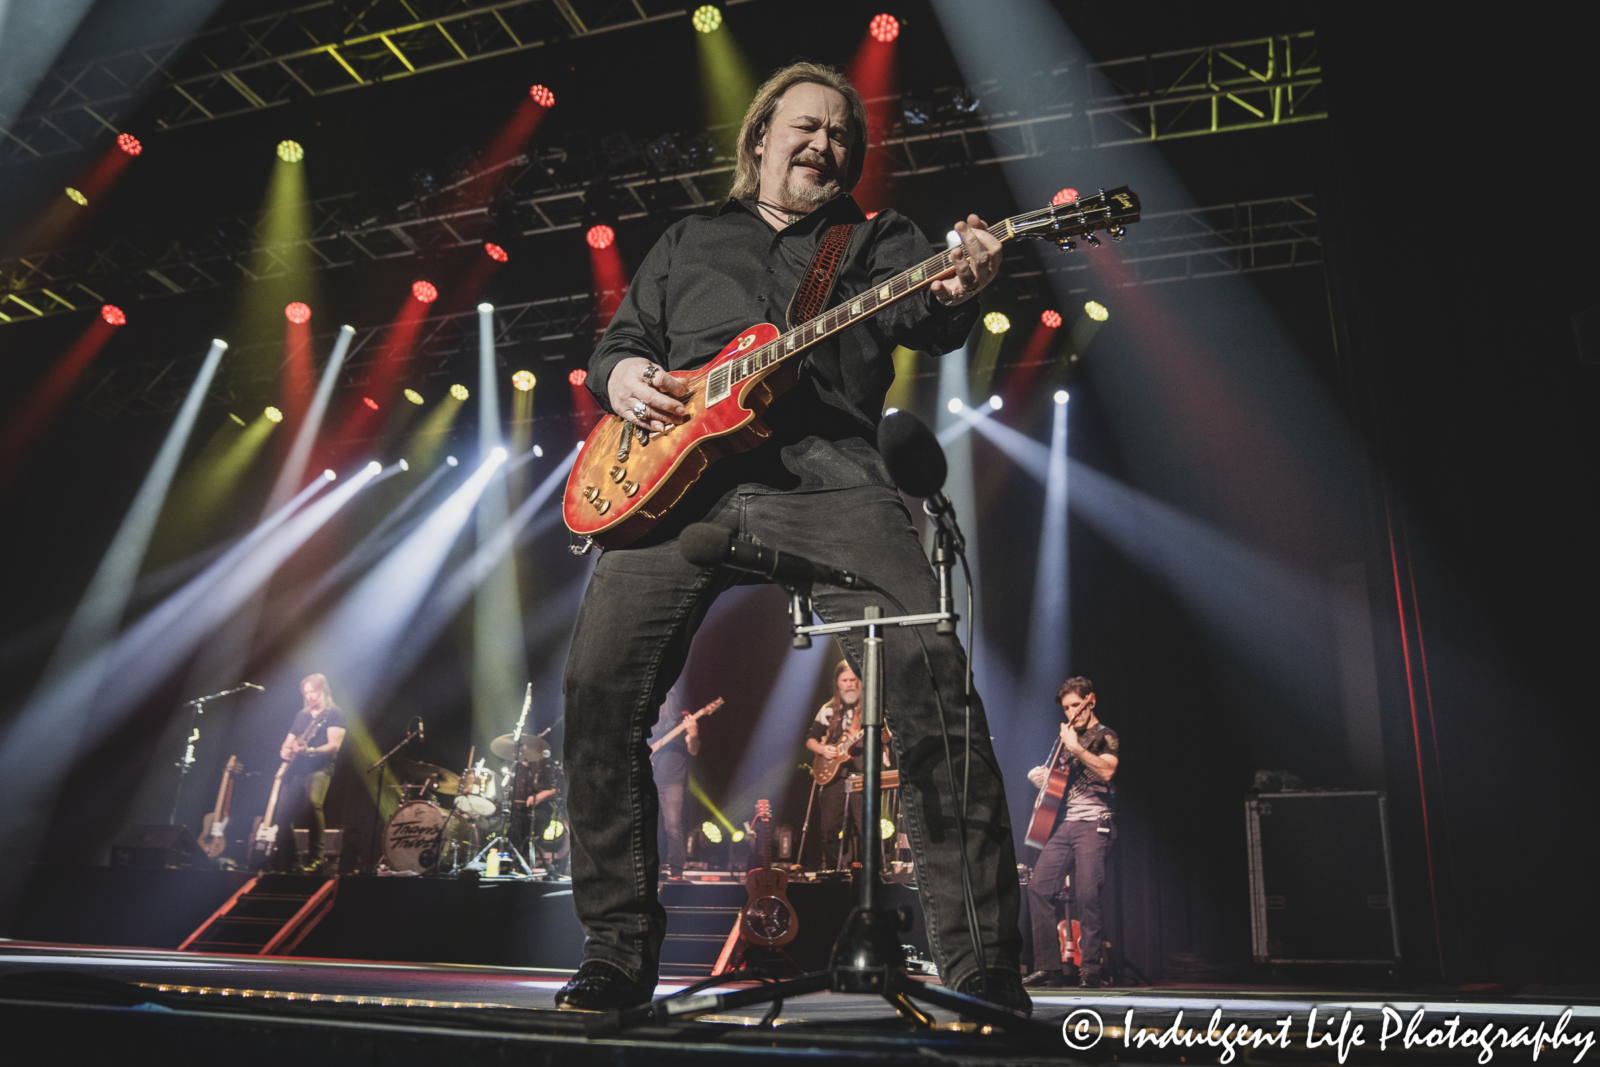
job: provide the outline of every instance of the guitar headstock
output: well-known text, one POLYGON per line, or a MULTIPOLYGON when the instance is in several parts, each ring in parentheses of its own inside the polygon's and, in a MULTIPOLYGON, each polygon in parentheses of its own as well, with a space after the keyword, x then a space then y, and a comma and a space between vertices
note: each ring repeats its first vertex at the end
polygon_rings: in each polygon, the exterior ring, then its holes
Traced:
POLYGON ((768 821, 771 817, 771 811, 770 800, 762 799, 756 802, 756 808, 755 821, 768 821))
POLYGON ((725 701, 723 697, 718 697, 700 710, 697 714, 707 716, 713 713, 723 705, 725 701))
POLYGON ((1140 199, 1128 186, 1102 191, 1009 219, 1014 236, 1035 238, 1052 242, 1067 251, 1073 250, 1079 237, 1093 247, 1101 244, 1095 233, 1103 231, 1114 240, 1121 241, 1126 235, 1125 226, 1140 219, 1140 199))
POLYGON ((226 766, 226 773, 231 776, 236 776, 245 772, 245 767, 241 760, 236 756, 230 756, 229 760, 226 766))

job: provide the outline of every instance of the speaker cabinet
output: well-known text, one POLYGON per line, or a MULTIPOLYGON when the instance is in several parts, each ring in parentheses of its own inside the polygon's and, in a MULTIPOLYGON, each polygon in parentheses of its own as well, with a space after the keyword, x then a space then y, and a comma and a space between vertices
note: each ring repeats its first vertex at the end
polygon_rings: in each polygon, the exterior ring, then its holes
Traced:
POLYGON ((1246 800, 1254 958, 1257 962, 1275 964, 1350 964, 1393 965, 1400 957, 1384 797, 1375 791, 1257 793, 1246 800))

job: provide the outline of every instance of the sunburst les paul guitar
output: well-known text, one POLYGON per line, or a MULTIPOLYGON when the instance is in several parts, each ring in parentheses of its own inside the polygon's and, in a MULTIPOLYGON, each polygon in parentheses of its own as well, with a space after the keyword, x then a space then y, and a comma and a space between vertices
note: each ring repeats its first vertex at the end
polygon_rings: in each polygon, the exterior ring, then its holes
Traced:
MULTIPOLYGON (((589 435, 569 475, 563 506, 565 524, 590 547, 614 548, 633 542, 658 523, 716 459, 756 447, 770 432, 758 416, 796 381, 796 357, 814 346, 861 323, 954 272, 956 266, 947 250, 881 283, 876 289, 846 297, 843 302, 784 333, 768 322, 746 328, 705 366, 672 372, 687 388, 681 399, 688 411, 679 424, 652 434, 614 415, 604 416, 589 435)), ((1077 237, 1098 245, 1097 231, 1120 240, 1125 225, 1140 219, 1140 199, 1126 186, 1006 219, 988 230, 1003 243, 1022 238, 1047 239, 1070 251, 1077 237)))

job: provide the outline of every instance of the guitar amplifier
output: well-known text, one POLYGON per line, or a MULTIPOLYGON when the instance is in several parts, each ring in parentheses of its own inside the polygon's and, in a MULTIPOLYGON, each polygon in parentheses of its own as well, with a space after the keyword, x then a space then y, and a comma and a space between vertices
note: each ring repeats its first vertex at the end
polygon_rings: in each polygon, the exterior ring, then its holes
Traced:
POLYGON ((182 825, 136 825, 124 829, 111 848, 110 865, 116 867, 173 868, 207 865, 208 861, 193 835, 182 825))
POLYGON ((1384 797, 1375 791, 1257 793, 1246 800, 1253 952, 1256 962, 1276 964, 1350 964, 1393 965, 1400 957, 1384 797))
MULTIPOLYGON (((359 831, 334 828, 324 830, 324 851, 330 867, 341 874, 353 873, 359 862, 359 831)), ((309 830, 297 827, 294 832, 298 855, 303 857, 309 852, 309 830)))

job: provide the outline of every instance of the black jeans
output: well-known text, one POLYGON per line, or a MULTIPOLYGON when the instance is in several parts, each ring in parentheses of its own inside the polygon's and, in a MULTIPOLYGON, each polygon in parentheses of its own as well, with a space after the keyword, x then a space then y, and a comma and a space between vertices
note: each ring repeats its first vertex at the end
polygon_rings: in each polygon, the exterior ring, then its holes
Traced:
POLYGON ((686 861, 687 843, 688 836, 684 825, 684 803, 685 785, 681 780, 670 784, 658 784, 660 818, 659 831, 667 846, 667 860, 671 873, 675 876, 682 873, 686 861))
POLYGON ((1027 915, 1033 949, 1033 967, 1038 970, 1063 970, 1054 900, 1062 890, 1064 878, 1071 876, 1069 917, 1078 921, 1082 963, 1080 973, 1086 980, 1100 976, 1104 935, 1103 892, 1107 855, 1115 833, 1101 833, 1097 821, 1059 821, 1038 857, 1027 890, 1027 915))
MULTIPOLYGON (((613 964, 637 982, 656 978, 666 915, 658 900, 657 797, 646 740, 663 699, 685 665, 692 636, 716 597, 738 580, 732 572, 695 568, 682 559, 675 538, 659 534, 638 546, 606 551, 597 563, 576 623, 564 684, 566 705, 564 757, 569 776, 575 909, 586 933, 585 957, 613 964)), ((977 971, 962 903, 955 788, 946 767, 940 724, 918 640, 925 639, 944 705, 958 782, 963 758, 962 721, 965 657, 955 637, 935 635, 931 629, 890 628, 885 634, 886 709, 900 766, 904 825, 914 854, 930 947, 945 984, 954 986, 977 971)), ((816 493, 768 494, 730 492, 694 513, 763 543, 862 574, 894 594, 911 614, 937 610, 936 580, 899 494, 887 487, 868 486, 816 493)), ((974 699, 967 845, 986 964, 1017 967, 1019 894, 1010 820, 984 709, 974 699)), ((813 606, 826 621, 858 617, 869 603, 892 615, 900 611, 879 594, 817 588, 813 606)), ((861 638, 854 630, 840 640, 859 671, 861 638)))
POLYGON ((851 833, 846 825, 848 819, 860 820, 859 794, 852 803, 847 791, 846 772, 842 768, 839 775, 826 786, 819 788, 817 798, 819 838, 818 869, 845 869, 859 857, 857 846, 860 836, 859 832, 851 833))
POLYGON ((297 825, 308 830, 306 864, 319 864, 324 858, 324 833, 325 827, 324 804, 332 778, 332 770, 320 770, 305 775, 286 778, 282 787, 280 799, 286 817, 279 817, 278 845, 282 865, 290 868, 299 862, 297 842, 294 830, 297 825))

